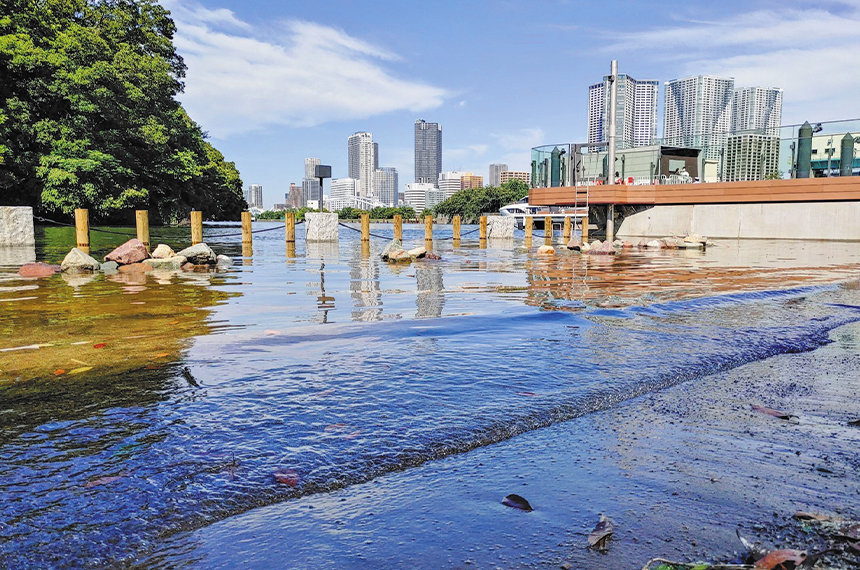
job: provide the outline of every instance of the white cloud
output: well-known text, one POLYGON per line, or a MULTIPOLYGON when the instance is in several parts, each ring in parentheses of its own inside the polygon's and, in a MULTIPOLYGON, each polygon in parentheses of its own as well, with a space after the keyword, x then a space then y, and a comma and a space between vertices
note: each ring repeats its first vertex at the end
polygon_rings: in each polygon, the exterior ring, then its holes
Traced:
POLYGON ((672 78, 700 74, 710 74, 733 77, 737 87, 753 86, 780 87, 784 89, 783 123, 857 117, 860 113, 856 98, 860 90, 860 73, 854 72, 860 65, 860 2, 851 0, 830 11, 819 8, 802 9, 756 10, 713 21, 676 22, 670 27, 625 34, 623 40, 610 43, 606 51, 618 55, 636 51, 677 70, 672 78))
POLYGON ((283 42, 264 41, 255 36, 252 26, 240 20, 229 9, 210 10, 198 5, 169 0, 167 4, 177 24, 175 43, 188 67, 185 93, 180 97, 191 116, 216 138, 257 130, 272 125, 307 127, 331 121, 363 118, 396 110, 422 111, 440 106, 448 95, 445 89, 419 82, 397 78, 381 64, 396 62, 400 59, 397 55, 331 27, 304 21, 288 21, 282 24, 283 42))

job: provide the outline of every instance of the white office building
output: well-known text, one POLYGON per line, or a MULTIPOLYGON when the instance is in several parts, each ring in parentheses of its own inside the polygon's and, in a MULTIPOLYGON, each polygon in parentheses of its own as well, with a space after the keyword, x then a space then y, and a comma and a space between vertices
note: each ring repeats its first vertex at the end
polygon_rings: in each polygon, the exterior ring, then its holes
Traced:
POLYGON ((438 179, 438 187, 445 199, 449 198, 462 189, 462 176, 471 175, 471 173, 456 171, 446 171, 440 173, 438 179))
POLYGON ((385 205, 392 206, 397 206, 397 200, 399 188, 398 185, 398 173, 395 167, 384 167, 376 169, 373 180, 374 190, 374 196, 377 201, 385 205))
POLYGON ((357 195, 366 198, 373 198, 373 176, 378 164, 377 153, 378 147, 373 141, 371 132, 356 132, 348 138, 348 177, 358 181, 357 195))
POLYGON ((262 193, 263 189, 262 185, 256 184, 251 184, 245 192, 245 198, 249 209, 256 209, 263 210, 263 195, 262 193))
POLYGON ((444 200, 444 194, 431 183, 412 183, 406 185, 404 195, 405 204, 413 207, 418 215, 424 210, 432 207, 444 200))
POLYGON ((329 195, 331 199, 352 198, 357 195, 357 185, 358 181, 352 178, 346 178, 332 179, 331 182, 329 195))
POLYGON ((672 146, 702 149, 702 159, 720 160, 725 147, 726 139, 731 127, 734 86, 734 79, 700 75, 667 82, 665 91, 664 144, 672 146))
POLYGON ((749 87, 736 90, 733 97, 731 128, 731 133, 740 133, 744 131, 755 131, 759 133, 773 136, 778 135, 781 122, 781 115, 783 92, 780 88, 749 87))
POLYGON ((501 173, 509 170, 507 164, 489 164, 489 174, 488 181, 489 185, 493 187, 497 187, 501 185, 501 173))
POLYGON ((779 137, 775 135, 770 135, 758 133, 744 133, 728 135, 725 153, 722 179, 727 182, 764 180, 769 177, 777 177, 779 173, 779 137))
MULTIPOLYGON (((655 80, 637 80, 625 74, 619 74, 616 107, 616 148, 627 148, 654 145, 657 134, 657 107, 659 82, 655 80)), ((604 76, 603 81, 589 86, 587 143, 600 143, 608 140, 608 127, 610 88, 609 76, 604 76)))

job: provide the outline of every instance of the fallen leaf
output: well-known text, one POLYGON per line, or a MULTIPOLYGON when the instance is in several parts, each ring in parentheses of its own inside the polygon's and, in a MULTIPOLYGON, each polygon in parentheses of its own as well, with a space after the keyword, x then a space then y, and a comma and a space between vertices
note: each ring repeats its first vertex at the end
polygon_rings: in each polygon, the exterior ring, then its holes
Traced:
POLYGON ((171 325, 175 325, 180 323, 180 320, 174 320, 169 323, 171 325))
POLYGON ((68 372, 69 375, 74 375, 86 372, 92 369, 94 367, 90 366, 83 366, 85 367, 81 367, 73 369, 68 372))
POLYGON ((274 480, 279 483, 294 487, 298 486, 300 479, 298 472, 292 469, 280 468, 273 473, 274 480))
POLYGON ((797 520, 811 521, 811 520, 823 522, 826 521, 841 521, 842 518, 834 515, 830 515, 814 513, 800 511, 791 516, 797 520))
POLYGON ((122 478, 122 476, 107 476, 88 481, 84 486, 86 488, 90 488, 111 483, 116 481, 122 478))
POLYGON ((89 366, 89 364, 85 362, 73 358, 69 360, 73 361, 72 362, 86 366, 89 366))
POLYGON ((610 519, 601 514, 599 521, 587 538, 590 547, 600 550, 607 550, 607 543, 614 530, 612 523, 610 519))
POLYGON ((503 499, 502 504, 509 507, 521 510, 528 512, 533 511, 533 509, 529 502, 524 498, 516 494, 509 494, 503 499))
POLYGON ((155 354, 156 358, 163 358, 169 356, 169 353, 165 353, 167 352, 163 353, 155 354))
POLYGON ((98 349, 106 347, 108 345, 105 343, 100 343, 93 345, 94 350, 95 349, 98 349))
POLYGON ((52 373, 56 376, 66 374, 67 371, 64 369, 57 369, 52 373))
POLYGON ((789 549, 772 551, 768 553, 762 558, 755 562, 755 568, 758 570, 793 570, 803 563, 807 556, 806 551, 801 551, 789 549))
POLYGON ((798 416, 777 410, 765 407, 752 404, 752 410, 760 413, 773 416, 781 419, 788 420, 792 418, 797 418, 798 416))

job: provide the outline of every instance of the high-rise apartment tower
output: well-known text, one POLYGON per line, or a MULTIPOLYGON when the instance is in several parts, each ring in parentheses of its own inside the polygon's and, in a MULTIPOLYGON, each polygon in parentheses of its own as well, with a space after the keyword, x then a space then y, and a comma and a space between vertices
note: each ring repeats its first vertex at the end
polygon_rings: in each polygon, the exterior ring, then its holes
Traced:
MULTIPOLYGON (((625 74, 618 74, 618 81, 616 111, 616 148, 628 148, 655 144, 657 129, 657 103, 659 82, 655 80, 637 80, 625 74)), ((608 140, 609 95, 610 86, 609 77, 605 75, 602 82, 589 86, 588 121, 587 143, 599 143, 608 140)))
POLYGON ((348 138, 348 176, 358 181, 357 192, 359 197, 371 197, 373 193, 373 175, 378 163, 376 156, 377 146, 373 141, 371 132, 357 132, 348 138))
POLYGON ((374 186, 374 195, 377 201, 390 206, 397 206, 398 190, 398 173, 395 167, 384 167, 376 170, 374 176, 373 182, 374 186))
POLYGON ((429 123, 420 118, 415 123, 414 131, 415 135, 414 157, 415 183, 424 183, 437 184, 438 178, 442 168, 442 135, 441 128, 438 123, 429 123))
POLYGON ((698 148, 702 149, 702 156, 707 159, 720 159, 725 147, 726 138, 731 128, 732 104, 735 80, 702 75, 687 78, 672 80, 666 83, 665 98, 664 133, 664 144, 675 146, 698 148))
POLYGON ((731 133, 739 133, 745 131, 755 131, 760 134, 773 135, 778 135, 781 118, 782 101, 783 91, 779 88, 748 87, 736 90, 733 96, 733 104, 731 126, 731 133))

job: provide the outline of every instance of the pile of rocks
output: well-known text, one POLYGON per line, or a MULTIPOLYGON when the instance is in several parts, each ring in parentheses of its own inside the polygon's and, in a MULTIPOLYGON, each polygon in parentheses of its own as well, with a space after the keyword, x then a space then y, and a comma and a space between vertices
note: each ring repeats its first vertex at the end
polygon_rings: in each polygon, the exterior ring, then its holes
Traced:
POLYGON ((386 246, 381 255, 383 261, 391 263, 409 263, 414 260, 419 259, 426 259, 437 260, 442 257, 423 247, 418 247, 408 250, 404 249, 400 240, 394 239, 386 246))
POLYGON ((47 277, 59 271, 70 273, 87 273, 102 272, 106 274, 123 273, 142 273, 156 270, 169 271, 207 271, 213 269, 223 269, 232 265, 232 259, 225 255, 218 255, 205 243, 197 244, 176 253, 166 244, 159 244, 151 254, 140 240, 135 238, 128 241, 118 247, 104 257, 104 263, 101 263, 78 248, 73 248, 66 256, 60 266, 37 263, 26 264, 19 269, 19 275, 26 277, 47 277))
POLYGON ((567 247, 570 249, 591 255, 616 255, 616 250, 614 244, 609 241, 602 242, 599 240, 595 240, 590 243, 586 242, 582 242, 580 238, 573 238, 568 242, 567 247))
POLYGON ((593 255, 615 255, 618 249, 701 249, 714 244, 698 234, 691 234, 684 237, 668 237, 660 239, 643 239, 634 244, 630 241, 617 239, 613 242, 596 240, 590 243, 581 241, 578 237, 571 239, 566 246, 570 249, 593 255))

